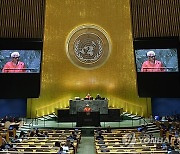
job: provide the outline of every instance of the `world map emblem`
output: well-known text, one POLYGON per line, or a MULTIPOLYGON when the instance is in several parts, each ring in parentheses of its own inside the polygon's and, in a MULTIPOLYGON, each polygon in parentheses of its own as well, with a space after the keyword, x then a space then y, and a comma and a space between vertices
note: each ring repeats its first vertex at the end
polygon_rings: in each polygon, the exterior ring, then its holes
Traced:
POLYGON ((110 39, 106 31, 100 27, 99 26, 91 25, 82 25, 72 30, 68 36, 66 43, 66 52, 68 57, 73 64, 83 69, 94 69, 99 67, 103 65, 107 60, 110 54, 111 50, 111 44, 110 39))

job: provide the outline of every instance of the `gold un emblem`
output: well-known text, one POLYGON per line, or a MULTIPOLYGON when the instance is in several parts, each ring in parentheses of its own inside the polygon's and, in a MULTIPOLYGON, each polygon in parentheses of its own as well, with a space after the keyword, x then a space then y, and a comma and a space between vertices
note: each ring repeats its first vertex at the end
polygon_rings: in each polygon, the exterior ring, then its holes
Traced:
POLYGON ((107 60, 110 54, 111 50, 111 42, 109 37, 106 31, 100 27, 99 26, 91 25, 81 25, 72 30, 68 36, 66 42, 66 52, 68 57, 73 64, 80 68, 85 69, 94 69, 99 67, 103 65, 107 60))

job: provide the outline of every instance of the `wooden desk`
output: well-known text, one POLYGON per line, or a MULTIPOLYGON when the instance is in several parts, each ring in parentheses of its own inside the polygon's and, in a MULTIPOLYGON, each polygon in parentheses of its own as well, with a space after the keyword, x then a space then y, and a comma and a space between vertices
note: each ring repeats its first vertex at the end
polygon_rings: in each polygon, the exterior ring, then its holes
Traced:
POLYGON ((2 144, 2 136, 0 134, 0 147, 2 144))
POLYGON ((138 152, 135 151, 131 152, 131 151, 117 152, 117 150, 112 150, 109 152, 102 152, 99 150, 97 150, 96 153, 99 154, 128 154, 126 153, 131 154, 131 153, 134 154, 149 154, 158 153, 167 154, 167 151, 162 151, 164 150, 160 151, 136 151, 138 152))
POLYGON ((86 104, 90 104, 89 105, 93 112, 100 112, 100 114, 108 114, 108 100, 106 99, 104 100, 70 100, 69 102, 70 110, 70 114, 77 114, 79 112, 83 112, 84 107, 85 109, 86 104))

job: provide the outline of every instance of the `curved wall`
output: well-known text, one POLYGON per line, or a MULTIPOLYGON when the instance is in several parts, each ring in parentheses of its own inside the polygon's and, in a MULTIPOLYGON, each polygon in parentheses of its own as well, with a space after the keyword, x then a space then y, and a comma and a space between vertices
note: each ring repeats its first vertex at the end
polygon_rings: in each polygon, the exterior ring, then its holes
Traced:
POLYGON ((138 98, 136 86, 136 77, 132 42, 132 38, 130 12, 130 5, 128 0, 113 0, 109 1, 105 0, 78 0, 67 0, 63 1, 57 0, 46 0, 45 26, 44 41, 44 47, 42 73, 41 94, 39 99, 28 99, 28 115, 39 116, 53 112, 57 108, 65 108, 69 106, 69 99, 78 96, 83 98, 88 93, 95 97, 97 93, 109 99, 109 107, 119 108, 123 107, 125 111, 145 116, 149 116, 151 110, 150 105, 150 99, 138 98), (68 34, 76 27, 83 24, 94 24, 103 28, 109 34, 112 44, 112 51, 106 63, 97 69, 87 70, 79 68, 72 64, 66 55, 65 44, 68 34))

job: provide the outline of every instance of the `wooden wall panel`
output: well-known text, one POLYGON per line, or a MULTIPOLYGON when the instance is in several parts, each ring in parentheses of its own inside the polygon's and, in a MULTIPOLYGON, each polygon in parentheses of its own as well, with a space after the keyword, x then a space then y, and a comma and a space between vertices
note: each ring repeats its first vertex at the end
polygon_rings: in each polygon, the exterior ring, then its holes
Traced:
POLYGON ((44 26, 45 3, 45 0, 0 0, 0 37, 3 38, 43 38, 44 26))
POLYGON ((180 36, 180 0, 130 0, 131 14, 132 24, 133 38, 148 37, 154 37, 175 36, 180 36))

